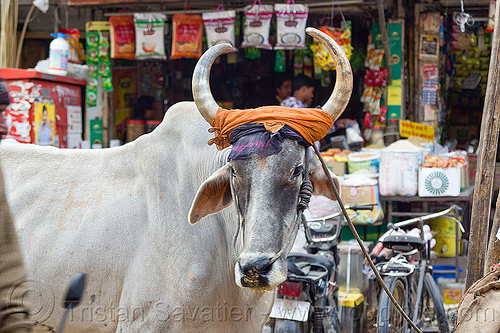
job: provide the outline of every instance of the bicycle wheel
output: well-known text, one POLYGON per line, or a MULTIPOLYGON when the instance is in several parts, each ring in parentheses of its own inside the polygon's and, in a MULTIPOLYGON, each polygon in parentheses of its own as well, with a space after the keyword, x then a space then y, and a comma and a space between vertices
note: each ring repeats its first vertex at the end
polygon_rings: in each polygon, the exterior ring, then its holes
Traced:
MULTIPOLYGON (((393 304, 386 292, 382 289, 379 300, 379 304, 377 320, 377 333, 401 333, 406 332, 408 325, 403 316, 393 304)), ((398 303, 406 311, 408 305, 406 283, 402 278, 390 276, 383 280, 398 303)))
MULTIPOLYGON (((446 313, 444 309, 443 301, 438 287, 430 273, 426 273, 424 277, 424 281, 421 304, 420 305, 416 325, 425 331, 434 332, 449 333, 449 327, 446 313)), ((412 291, 412 302, 415 302, 416 296, 416 287, 412 291)))

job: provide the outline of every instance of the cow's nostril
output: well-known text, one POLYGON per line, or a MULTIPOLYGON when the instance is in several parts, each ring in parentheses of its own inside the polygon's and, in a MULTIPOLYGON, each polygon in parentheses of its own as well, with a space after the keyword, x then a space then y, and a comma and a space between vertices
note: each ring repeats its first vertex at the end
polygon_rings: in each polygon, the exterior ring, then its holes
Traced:
POLYGON ((270 263, 271 258, 263 258, 265 259, 260 259, 250 263, 246 264, 243 268, 243 273, 246 275, 266 275, 270 270, 272 265, 270 263))

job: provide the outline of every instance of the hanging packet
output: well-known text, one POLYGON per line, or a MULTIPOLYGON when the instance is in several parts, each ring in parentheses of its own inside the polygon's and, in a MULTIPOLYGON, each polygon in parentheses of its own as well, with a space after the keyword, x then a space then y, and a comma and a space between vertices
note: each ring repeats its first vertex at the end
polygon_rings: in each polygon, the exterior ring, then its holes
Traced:
POLYGON ((109 19, 111 31, 111 58, 116 59, 135 59, 135 50, 136 46, 135 43, 136 37, 135 39, 134 16, 111 16, 109 19))
POLYGON ((266 49, 272 49, 272 46, 269 41, 269 34, 272 16, 273 16, 273 5, 262 5, 260 0, 255 0, 253 5, 249 5, 244 8, 245 21, 243 41, 240 47, 254 47, 266 49))
POLYGON ((200 58, 202 53, 202 37, 203 21, 201 15, 175 14, 173 17, 173 35, 171 59, 192 58, 200 58))
POLYGON ((135 13, 134 18, 136 42, 136 50, 135 55, 138 60, 155 59, 166 60, 164 35, 164 31, 166 19, 166 15, 159 13, 135 13))
POLYGON ((206 31, 208 48, 217 44, 224 43, 229 43, 233 48, 233 52, 238 50, 235 47, 235 22, 236 14, 235 10, 224 10, 223 6, 219 5, 215 12, 202 13, 202 16, 206 31))
POLYGON ((287 4, 274 4, 277 20, 277 42, 274 48, 277 49, 305 49, 305 31, 308 14, 308 8, 307 4, 295 4, 295 0, 288 0, 287 4))
POLYGON ((68 62, 79 64, 83 58, 82 47, 80 41, 80 34, 78 29, 66 29, 62 28, 58 31, 66 35, 65 39, 68 43, 70 48, 69 49, 68 62))

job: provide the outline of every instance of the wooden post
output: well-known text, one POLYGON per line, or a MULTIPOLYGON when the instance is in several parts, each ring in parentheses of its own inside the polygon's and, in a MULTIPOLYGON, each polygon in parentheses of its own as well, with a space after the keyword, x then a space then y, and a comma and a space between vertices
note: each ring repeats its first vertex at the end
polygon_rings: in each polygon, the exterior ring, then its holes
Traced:
POLYGON ((384 9, 382 0, 377 0, 380 27, 381 29, 383 46, 384 50, 387 70, 388 75, 387 76, 387 83, 386 87, 392 84, 392 59, 389 44, 389 39, 385 17, 384 9))
POLYGON ((103 112, 102 117, 102 124, 103 144, 102 142, 103 148, 109 148, 109 134, 110 112, 110 92, 103 92, 103 104, 102 108, 103 112))
POLYGON ((497 1, 494 31, 492 38, 492 47, 487 88, 481 126, 480 139, 478 151, 478 166, 475 182, 471 221, 470 243, 465 287, 465 291, 476 281, 482 277, 485 264, 485 258, 488 235, 490 208, 497 148, 500 126, 500 54, 499 49, 500 27, 500 21, 498 18, 500 14, 500 2, 497 1))

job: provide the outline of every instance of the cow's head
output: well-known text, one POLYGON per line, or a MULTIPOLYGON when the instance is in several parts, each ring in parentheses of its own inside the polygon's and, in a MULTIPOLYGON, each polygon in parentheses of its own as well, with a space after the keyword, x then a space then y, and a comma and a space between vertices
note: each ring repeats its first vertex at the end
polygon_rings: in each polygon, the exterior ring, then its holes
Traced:
MULTIPOLYGON (((297 226, 298 212, 297 207, 306 169, 309 179, 313 185, 315 195, 323 195, 335 200, 327 178, 314 155, 312 148, 306 148, 293 140, 285 139, 279 153, 263 157, 253 153, 248 159, 232 159, 204 182, 199 188, 189 214, 189 221, 193 224, 208 215, 216 213, 234 202, 239 216, 238 245, 239 253, 235 253, 236 259, 235 276, 237 284, 242 287, 253 288, 273 288, 286 279, 287 273, 286 257, 290 250, 298 230, 297 226)), ((352 71, 344 52, 329 36, 309 27, 307 32, 321 41, 333 57, 336 65, 337 79, 332 95, 323 107, 335 121, 344 110, 352 92, 352 71)), ((193 93, 196 104, 203 117, 210 123, 219 107, 211 95, 209 84, 209 75, 211 66, 219 54, 232 48, 228 45, 216 45, 208 50, 199 61, 193 75, 193 93)))

